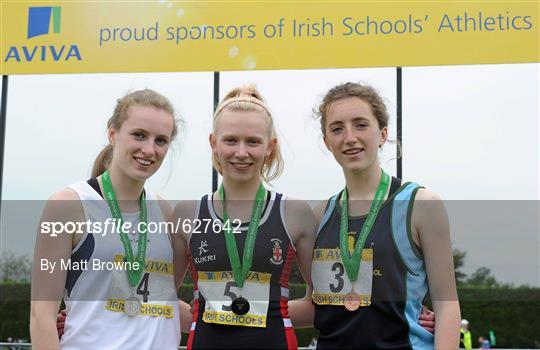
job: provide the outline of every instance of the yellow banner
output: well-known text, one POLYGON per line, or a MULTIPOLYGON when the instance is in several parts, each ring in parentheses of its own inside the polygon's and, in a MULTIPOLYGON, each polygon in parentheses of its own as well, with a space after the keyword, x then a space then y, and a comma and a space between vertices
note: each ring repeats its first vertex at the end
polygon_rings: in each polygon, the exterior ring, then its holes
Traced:
POLYGON ((539 1, 534 1, 312 1, 191 1, 187 2, 163 0, 135 2, 125 1, 1 1, 1 74, 128 72, 203 71, 407 66, 539 62, 539 1))

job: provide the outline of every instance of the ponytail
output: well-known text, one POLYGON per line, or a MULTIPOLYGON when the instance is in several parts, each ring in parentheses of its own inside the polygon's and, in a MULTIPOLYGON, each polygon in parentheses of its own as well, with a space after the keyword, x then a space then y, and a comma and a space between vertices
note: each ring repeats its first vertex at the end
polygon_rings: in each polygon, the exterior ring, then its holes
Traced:
POLYGON ((105 172, 108 168, 110 164, 112 158, 113 146, 109 143, 98 155, 95 160, 92 170, 91 177, 95 178, 99 176, 105 172))

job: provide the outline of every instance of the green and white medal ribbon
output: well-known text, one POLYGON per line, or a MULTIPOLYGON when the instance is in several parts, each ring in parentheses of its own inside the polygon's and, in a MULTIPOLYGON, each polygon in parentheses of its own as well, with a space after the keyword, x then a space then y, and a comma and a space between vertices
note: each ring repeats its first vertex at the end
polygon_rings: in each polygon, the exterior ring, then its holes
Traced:
MULTIPOLYGON (((346 186, 342 193, 342 198, 343 202, 342 207, 340 225, 340 246, 341 258, 348 277, 352 286, 357 279, 361 262, 361 254, 366 240, 371 230, 379 212, 384 202, 384 198, 388 189, 390 181, 390 176, 381 169, 381 178, 373 200, 367 217, 363 225, 352 254, 349 253, 348 244, 348 195, 346 186)), ((353 311, 357 309, 360 305, 360 298, 353 290, 345 296, 345 306, 348 310, 353 311)))
MULTIPOLYGON (((227 250, 233 273, 234 279, 238 288, 242 288, 246 278, 250 271, 253 258, 255 241, 257 236, 259 223, 264 206, 266 190, 261 183, 256 194, 251 213, 250 220, 242 259, 242 263, 240 260, 235 238, 231 228, 226 208, 225 191, 222 184, 219 189, 219 194, 222 200, 223 206, 223 213, 225 237, 227 250)), ((231 307, 233 312, 240 315, 246 314, 249 310, 249 302, 241 296, 232 301, 231 307)))
MULTIPOLYGON (((112 184, 108 170, 103 173, 102 178, 104 193, 112 215, 120 229, 119 231, 120 239, 123 245, 126 262, 129 262, 127 272, 130 285, 134 287, 139 283, 144 269, 147 240, 147 211, 144 191, 141 195, 140 202, 140 222, 144 224, 139 232, 137 253, 135 259, 131 244, 127 234, 123 229, 123 218, 112 184), (138 268, 134 267, 135 260, 138 264, 138 268)), ((124 311, 130 316, 134 316, 138 314, 141 304, 139 299, 137 299, 132 292, 132 296, 125 300, 124 311)))

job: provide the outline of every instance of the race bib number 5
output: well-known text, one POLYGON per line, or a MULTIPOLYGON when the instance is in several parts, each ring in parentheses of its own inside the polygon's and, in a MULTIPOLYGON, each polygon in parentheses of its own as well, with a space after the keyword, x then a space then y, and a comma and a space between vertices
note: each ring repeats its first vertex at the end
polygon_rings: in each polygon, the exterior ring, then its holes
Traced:
MULTIPOLYGON (((118 269, 113 271, 113 278, 109 297, 106 303, 106 309, 111 311, 120 312, 124 312, 125 300, 133 295, 142 302, 138 315, 141 316, 153 316, 171 318, 174 316, 172 303, 177 301, 174 284, 173 275, 173 266, 170 262, 154 260, 145 260, 145 268, 140 281, 133 289, 129 284, 127 273, 125 270, 118 269)), ((120 262, 125 258, 121 255, 115 255, 115 262, 120 262)))
POLYGON ((205 298, 205 309, 202 318, 204 322, 218 324, 265 328, 269 303, 270 282, 271 274, 250 271, 241 289, 236 286, 233 275, 231 271, 224 271, 220 272, 198 272, 198 283, 199 293, 205 298), (231 307, 232 301, 241 296, 248 300, 250 308, 248 313, 244 315, 237 315, 232 312, 231 307))
POLYGON ((353 290, 360 296, 360 306, 369 306, 371 302, 373 271, 373 248, 363 249, 362 254, 359 272, 353 288, 345 270, 341 257, 340 249, 315 249, 312 267, 312 275, 313 289, 312 298, 315 304, 320 305, 327 305, 344 306, 345 295, 353 290))

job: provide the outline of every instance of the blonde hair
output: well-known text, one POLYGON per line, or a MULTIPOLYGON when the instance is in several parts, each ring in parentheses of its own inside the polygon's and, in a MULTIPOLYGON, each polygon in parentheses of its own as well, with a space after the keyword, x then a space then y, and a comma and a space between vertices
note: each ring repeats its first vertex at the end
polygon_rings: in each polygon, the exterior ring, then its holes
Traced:
MULTIPOLYGON (((132 92, 117 100, 117 103, 112 116, 109 119, 107 123, 107 129, 112 128, 119 131, 123 123, 127 120, 128 116, 127 112, 129 107, 137 105, 142 106, 150 106, 170 113, 173 117, 173 129, 171 135, 171 141, 176 137, 178 130, 178 124, 182 124, 182 120, 176 116, 175 111, 170 101, 162 95, 150 89, 145 89, 132 92)), ((112 158, 113 148, 113 144, 108 144, 98 155, 95 159, 91 175, 93 177, 97 177, 107 170, 110 165, 112 158)))
MULTIPOLYGON (((216 132, 218 123, 224 111, 252 111, 261 112, 269 128, 269 137, 277 139, 277 133, 273 121, 272 115, 263 98, 259 91, 252 85, 236 88, 232 90, 226 95, 217 108, 213 118, 213 132, 216 132)), ((276 142, 275 146, 272 152, 265 160, 261 172, 261 176, 264 181, 268 183, 277 178, 282 174, 284 167, 284 162, 281 154, 279 142, 276 142)), ((222 175, 222 168, 216 153, 212 152, 212 158, 213 166, 222 175)))

